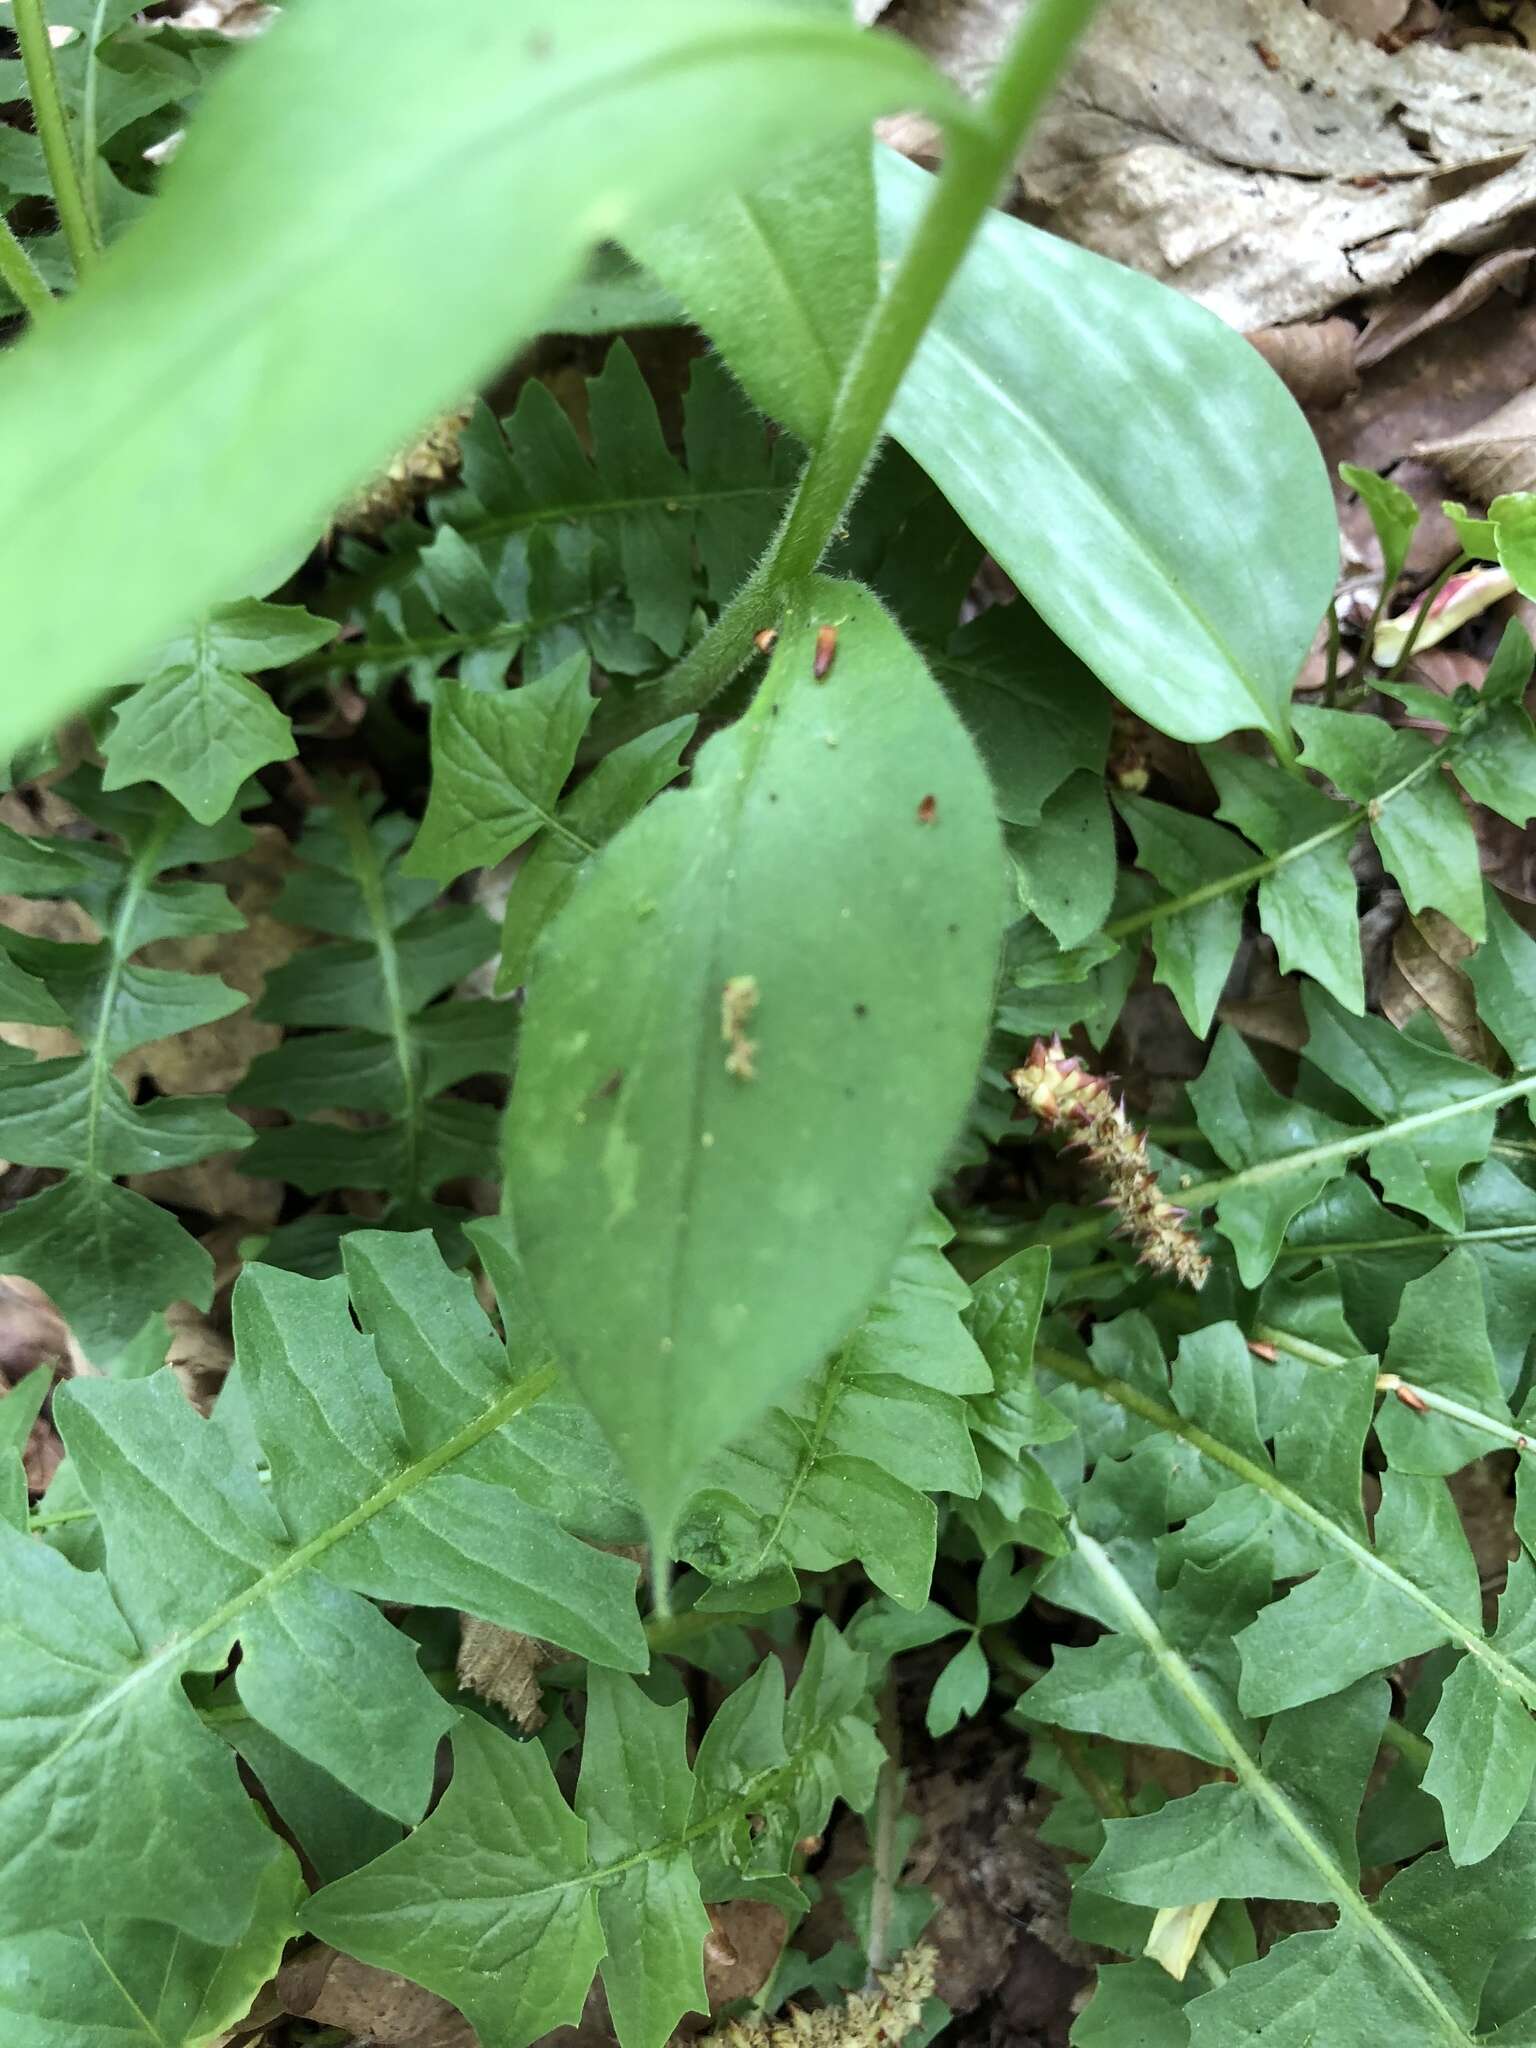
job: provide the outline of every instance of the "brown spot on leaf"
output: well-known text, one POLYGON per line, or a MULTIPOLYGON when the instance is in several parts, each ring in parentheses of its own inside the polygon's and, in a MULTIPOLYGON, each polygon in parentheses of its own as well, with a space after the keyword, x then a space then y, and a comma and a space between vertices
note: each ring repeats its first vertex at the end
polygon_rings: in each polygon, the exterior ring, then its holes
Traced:
POLYGON ((813 662, 813 678, 819 682, 824 681, 830 672, 836 656, 838 629, 833 625, 824 625, 817 629, 813 662))

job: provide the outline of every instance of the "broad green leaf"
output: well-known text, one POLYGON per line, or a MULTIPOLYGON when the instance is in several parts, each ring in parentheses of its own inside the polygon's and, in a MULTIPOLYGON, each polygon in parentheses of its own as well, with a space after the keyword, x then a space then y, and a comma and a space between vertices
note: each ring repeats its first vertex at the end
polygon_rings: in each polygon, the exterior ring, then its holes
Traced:
POLYGON ((1347 796, 1370 807, 1370 829, 1385 865, 1396 876, 1410 909, 1438 908, 1474 940, 1483 935, 1482 897, 1477 844, 1469 821, 1437 762, 1434 744, 1422 734, 1391 727, 1367 715, 1301 706, 1293 721, 1304 743, 1303 761, 1329 778, 1347 796))
POLYGON ((1366 468, 1347 462, 1338 464, 1338 472, 1345 485, 1356 493, 1365 506, 1381 547, 1383 560, 1382 588, 1389 593, 1401 575, 1420 516, 1416 502, 1401 486, 1366 468))
MULTIPOLYGON (((1536 1775, 1536 1723, 1527 1704, 1496 1683, 1478 1658, 1467 1654, 1447 1679, 1427 1734, 1435 1747, 1422 1786, 1440 1802, 1445 1818, 1447 1847, 1456 1864, 1479 1863, 1499 1846, 1526 1807, 1536 1775)), ((1512 1563, 1492 1643, 1529 1677, 1536 1678, 1536 1571, 1524 1552, 1512 1563)))
POLYGON ((787 1873, 796 1838, 820 1830, 839 1792, 859 1804, 873 1792, 863 1664, 822 1621, 787 1711, 781 1665, 772 1657, 716 1712, 689 1773, 683 1757, 681 1710, 655 1707, 628 1680, 595 1676, 574 1814, 566 1805, 542 1750, 465 1716, 454 1737, 454 1776, 440 1804, 408 1840, 364 1870, 317 1893, 303 1916, 311 1932, 380 1967, 401 1972, 453 2001, 485 2040, 520 2048, 559 2024, 575 2022, 599 1964, 622 2048, 662 2048, 681 2012, 704 2007, 700 1955, 709 1924, 699 1897, 743 1897, 772 1874, 787 1873))
POLYGON ((1210 1784, 1148 1815, 1108 1821, 1104 1846, 1084 1879, 1092 1888, 1129 1902, 1155 1906, 1187 1904, 1218 1897, 1285 1898, 1337 1904, 1358 1891, 1359 1863, 1355 1843, 1356 1816, 1376 1757, 1390 1696, 1381 1680, 1367 1677, 1325 1704, 1301 1706, 1272 1718, 1248 1782, 1210 1784))
POLYGON ((215 608, 204 622, 162 646, 148 664, 144 681, 115 707, 115 724, 102 749, 107 763, 102 786, 112 789, 148 780, 161 784, 201 823, 210 824, 227 813, 246 780, 262 765, 290 757, 297 751, 290 722, 267 693, 246 679, 254 670, 279 668, 326 644, 335 634, 334 622, 313 618, 301 609, 253 602, 215 608))
POLYGON ((237 1369, 271 1481, 263 1488, 230 1434, 192 1411, 169 1371, 136 1381, 79 1380, 55 1402, 66 1446, 106 1538, 107 1578, 77 1572, 41 1546, 28 1550, 15 1609, 18 1648, 6 1662, 0 1776, 0 1849, 27 1858, 29 1885, 6 1910, 52 1923, 98 1912, 102 1888, 134 1880, 164 1920, 203 1940, 234 1939, 269 1850, 234 1775, 234 1760, 192 1714, 180 1675, 221 1669, 238 1639, 242 1707, 296 1753, 378 1808, 412 1820, 425 1807, 446 1707, 416 1666, 415 1644, 389 1626, 370 1599, 462 1609, 597 1660, 641 1667, 647 1655, 633 1600, 634 1567, 575 1540, 557 1520, 582 1505, 567 1470, 581 1446, 567 1425, 555 1455, 529 1409, 555 1378, 537 1355, 509 1360, 462 1279, 447 1276, 429 1238, 362 1232, 349 1240, 352 1310, 345 1285, 248 1267, 235 1300, 237 1369), (69 1819, 87 1797, 100 1820, 82 1833, 69 1819), (79 1646, 87 1624, 97 1645, 87 1657, 79 1646))
MULTIPOLYGON (((1164 286, 997 212, 985 220, 899 391, 888 423, 1050 626, 1123 702, 1177 739, 1210 740, 1242 727, 1286 734, 1292 683, 1332 592, 1337 562, 1336 520, 1327 476, 1310 431, 1280 382, 1216 317, 1164 286), (1288 574, 1274 579, 1262 566, 1284 556, 1288 574), (1235 507, 1243 508, 1241 544, 1232 531, 1235 507)), ((932 184, 926 173, 882 147, 875 162, 883 257, 905 246, 932 184)))
POLYGON ((1476 560, 1497 561, 1498 555, 1492 520, 1485 518, 1478 518, 1468 513, 1465 506, 1455 501, 1442 501, 1441 510, 1454 529, 1464 553, 1476 560))
POLYGON ((1497 495, 1488 506, 1499 563, 1513 579, 1518 590, 1527 597, 1536 595, 1536 492, 1521 491, 1497 495))
POLYGON ((1331 1695, 1357 1678, 1433 1648, 1462 1630, 1479 1631, 1481 1607, 1476 1568, 1449 1494, 1440 1480, 1388 1472, 1382 1478, 1382 1503, 1375 1520, 1374 1555, 1389 1569, 1360 1571, 1363 1555, 1339 1556, 1263 1612, 1237 1640, 1242 1662, 1241 1698, 1247 1712, 1269 1714, 1331 1695))
POLYGON ((1386 1137, 1371 1146, 1365 1157, 1387 1200, 1404 1205, 1449 1230, 1460 1230, 1464 1218, 1458 1185, 1463 1168, 1486 1156, 1494 1127, 1495 1109, 1475 1106, 1491 1089, 1487 1072, 1437 1048, 1421 1045, 1379 1017, 1348 1015, 1317 989, 1303 988, 1303 1006, 1309 1032, 1302 1054, 1333 1085, 1344 1090, 1385 1126, 1460 1102, 1467 1105, 1465 1113, 1386 1137))
MULTIPOLYGON (((1202 1038, 1207 1034, 1235 955, 1242 929, 1242 901, 1239 892, 1227 889, 1153 923, 1150 929, 1156 964, 1155 979, 1170 988, 1190 1029, 1202 1038)), ((1136 839, 1138 865, 1155 879, 1168 898, 1183 898, 1253 866, 1250 852, 1237 837, 1213 822, 1145 798, 1121 793, 1115 804, 1136 839)))
POLYGON ((1503 702, 1522 703, 1536 664, 1536 650, 1529 632, 1519 620, 1509 620, 1484 677, 1479 697, 1482 704, 1503 702))
POLYGON ((204 2048, 244 2019, 262 1986, 276 1974, 286 1944, 297 1934, 296 1908, 305 1891, 295 1858, 287 1851, 273 1857, 256 1892, 250 1923, 228 1946, 197 1941, 161 1922, 121 1917, 34 1932, 0 1942, 0 2043, 6 2048, 204 2048))
MULTIPOLYGON (((1352 2048, 1369 2041, 1434 2042, 1448 2048, 1470 2048, 1477 2031, 1477 2003, 1490 1965, 1502 1946, 1532 1934, 1532 1878, 1536 1868, 1536 1824, 1521 1820, 1498 1851, 1470 1871, 1457 1867, 1444 1851, 1424 1856, 1392 1880, 1365 1914, 1351 1912, 1331 1931, 1298 1933, 1274 1944, 1262 1959, 1234 1972, 1221 1987, 1206 1992, 1187 2008, 1190 2048, 1352 2048)), ((1504 2034, 1514 2048, 1530 2035, 1504 2034)))
POLYGON ((1487 1026, 1519 1069, 1536 1068, 1536 941, 1507 911, 1492 887, 1485 889, 1487 939, 1463 965, 1475 991, 1479 1020, 1487 1026))
POLYGON ((545 826, 558 831, 553 812, 595 705, 589 686, 589 662, 578 655, 517 690, 492 695, 455 682, 442 683, 436 694, 431 725, 432 782, 428 807, 419 832, 402 863, 402 873, 429 877, 444 886, 472 867, 493 866, 545 826))
POLYGON ((0 1555, 5 1559, 7 1655, 0 1663, 0 1867, 7 1875, 0 1920, 6 1933, 100 1919, 104 1890, 124 1900, 154 1899, 157 1916, 205 1943, 232 1944, 250 1923, 258 1892, 286 1851, 260 1820, 239 1784, 234 1757, 196 1715, 181 1686, 176 1648, 147 1659, 100 1574, 76 1571, 62 1556, 30 1538, 0 1528, 0 1555))
POLYGON ((1219 816, 1232 824, 1276 863, 1258 884, 1260 925, 1274 942, 1281 972, 1302 971, 1320 982, 1347 1009, 1359 1015, 1365 1006, 1358 918, 1358 889, 1348 860, 1354 831, 1336 803, 1275 765, 1242 753, 1207 747, 1200 756, 1220 796, 1219 816))
POLYGON ((1092 675, 1024 602, 993 606, 952 634, 943 652, 931 656, 932 669, 973 737, 991 778, 999 817, 1008 825, 1031 826, 1041 822, 1042 807, 1078 769, 1102 776, 1110 735, 1112 702, 1092 675))
MULTIPOLYGON (((1188 1090, 1203 1134, 1226 1165, 1237 1170, 1278 1161, 1288 1152, 1303 1157, 1313 1149, 1350 1135, 1351 1128, 1276 1092, 1236 1030, 1221 1028, 1203 1072, 1188 1090)), ((1254 1287, 1267 1275, 1284 1240, 1288 1224, 1346 1167, 1343 1157, 1327 1157, 1217 1197, 1217 1227, 1233 1243, 1244 1284, 1254 1287)))
POLYGON ((705 184, 743 182, 815 137, 861 134, 876 113, 914 106, 948 116, 954 99, 908 47, 796 5, 683 0, 638 9, 625 0, 474 0, 445 20, 404 0, 324 0, 284 16, 279 33, 253 42, 216 82, 156 202, 86 285, 12 356, 0 426, 0 461, 17 535, 0 576, 6 671, 47 679, 0 710, 0 755, 49 727, 93 690, 116 682, 159 636, 250 581, 269 557, 320 531, 336 503, 427 419, 500 366, 575 278, 590 244, 676 216, 705 184), (90 603, 75 601, 72 564, 95 563, 90 603))
POLYGON ((1045 923, 1063 950, 1081 945, 1101 929, 1112 903, 1116 874, 1113 820, 1104 791, 1101 770, 1074 771, 1042 803, 1038 824, 1006 826, 1004 837, 1011 859, 1019 905, 1045 923))
POLYGON ((553 823, 520 867, 507 898, 497 992, 511 991, 526 980, 536 939, 572 894, 581 866, 680 773, 682 753, 697 727, 697 717, 690 716, 655 727, 605 756, 556 813, 553 823))
POLYGON ((941 1251, 951 1232, 935 1210, 926 1218, 862 1322, 829 1362, 710 1463, 678 1537, 681 1552, 720 1585, 748 1584, 783 1569, 827 1570, 859 1557, 876 1586, 910 1609, 927 1600, 933 1569, 938 1518, 929 1490, 970 1497, 982 1485, 964 1396, 988 1392, 993 1376, 961 1320, 968 1294, 941 1251))
POLYGON ((547 934, 534 967, 508 1130, 507 1175, 519 1242, 558 1351, 610 1437, 655 1529, 665 1533, 707 1457, 804 1376, 847 1334, 888 1270, 969 1099, 987 1026, 1000 926, 998 842, 985 777, 964 733, 927 672, 876 603, 854 586, 812 580, 798 593, 761 694, 740 724, 703 749, 688 792, 659 798, 606 849, 547 934), (835 661, 823 682, 811 673, 818 631, 828 623, 838 630, 835 661), (622 1329, 623 1372, 612 1347, 622 1329))
MULTIPOLYGON (((1489 701, 1469 722, 1452 756, 1453 772, 1469 796, 1523 827, 1536 811, 1536 727, 1518 700, 1489 701)), ((1530 644, 1523 634, 1525 658, 1529 660, 1530 644)))
POLYGON ((708 190, 705 202, 678 219, 627 237, 631 249, 679 299, 757 403, 812 447, 825 435, 843 371, 877 297, 874 196, 869 146, 860 139, 816 150, 746 188, 708 190))
MULTIPOLYGON (((1473 1254, 1464 1249, 1453 1252, 1428 1274, 1407 1284, 1383 1365, 1414 1387, 1449 1397, 1512 1429, 1513 1425, 1486 1332, 1482 1283, 1473 1254)), ((1417 1413, 1389 1398, 1377 1418, 1376 1433, 1391 1464, 1402 1472, 1444 1475, 1457 1471, 1490 1449, 1489 1433, 1437 1413, 1417 1413)))

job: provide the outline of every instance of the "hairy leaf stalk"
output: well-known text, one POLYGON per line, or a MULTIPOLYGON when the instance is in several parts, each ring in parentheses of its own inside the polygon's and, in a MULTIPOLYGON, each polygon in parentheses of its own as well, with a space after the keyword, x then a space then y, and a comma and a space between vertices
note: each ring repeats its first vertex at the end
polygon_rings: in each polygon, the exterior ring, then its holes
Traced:
POLYGON ((1037 1038, 1028 1061, 1008 1074, 1022 1104, 1047 1128, 1072 1128, 1070 1147, 1081 1147, 1110 1186, 1106 1203, 1122 1217, 1115 1234, 1129 1235, 1139 1246, 1138 1259, 1156 1272, 1168 1273, 1198 1290, 1208 1277, 1211 1261, 1186 1223, 1188 1210, 1171 1202, 1160 1189, 1146 1159, 1147 1133, 1131 1127, 1122 1102, 1114 1096, 1110 1079, 1088 1073, 1081 1058, 1066 1055, 1058 1036, 1048 1046, 1037 1038))

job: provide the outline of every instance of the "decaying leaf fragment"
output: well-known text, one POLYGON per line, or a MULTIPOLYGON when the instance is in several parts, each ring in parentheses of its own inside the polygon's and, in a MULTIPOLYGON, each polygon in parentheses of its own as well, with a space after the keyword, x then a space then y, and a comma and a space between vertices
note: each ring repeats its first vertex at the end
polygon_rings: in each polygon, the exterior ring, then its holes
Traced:
POLYGON ((933 1994, 936 1956, 932 1947, 923 1944, 905 1953, 878 1978, 879 1997, 852 1995, 842 2004, 811 2013, 795 2010, 785 2020, 732 2021, 706 2038, 722 2048, 888 2048, 895 2048, 919 2025, 925 2000, 933 1994))
POLYGON ((465 1614, 461 1616, 460 1646, 457 1661, 457 1676, 461 1686, 502 1707, 525 1733, 534 1733, 545 1724, 547 1716, 541 1704, 538 1672, 555 1657, 538 1639, 465 1614))

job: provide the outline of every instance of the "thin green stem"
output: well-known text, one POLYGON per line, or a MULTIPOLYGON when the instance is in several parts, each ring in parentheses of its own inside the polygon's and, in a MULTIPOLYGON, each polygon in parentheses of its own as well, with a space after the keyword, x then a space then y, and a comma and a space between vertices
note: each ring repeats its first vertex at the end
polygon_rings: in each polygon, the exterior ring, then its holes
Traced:
POLYGON ((1324 705, 1331 708, 1335 705, 1339 676, 1340 650, 1340 628, 1336 601, 1330 601, 1327 618, 1327 666, 1324 684, 1324 705))
POLYGON ((400 1126, 405 1138, 403 1187, 395 1193, 424 1194, 420 1154, 422 1091, 409 1005, 405 1000, 394 928, 386 899, 383 872, 361 807, 350 788, 335 792, 335 808, 370 925, 384 989, 387 1032, 391 1040, 402 1091, 400 1126))
POLYGON ((1102 936, 1117 941, 1232 892, 1245 890, 1335 840, 1355 833, 1378 813, 1380 808, 1435 771, 1460 740, 1460 734, 1448 737, 1410 771, 1371 800, 1370 804, 1350 808, 1334 823, 1273 855, 1205 883, 1181 896, 1166 899, 1107 925, 1102 936))
POLYGON ((1191 1209, 1208 1207, 1231 1192, 1287 1177, 1336 1160, 1347 1160, 1381 1144, 1418 1133, 1467 1114, 1490 1110, 1536 1091, 1536 1074, 1524 1074, 1489 1090, 1369 1129, 1349 1133, 1341 1138, 1259 1162, 1222 1177, 1194 1184, 1180 1191, 1179 1200, 1191 1209))
POLYGON ((83 281, 97 263, 100 249, 85 202, 79 171, 70 140, 43 0, 13 0, 13 18, 33 109, 34 122, 43 151, 58 215, 78 278, 83 281))
POLYGON ((783 524, 765 556, 690 655, 636 700, 599 713, 594 750, 605 750, 665 720, 703 708, 749 659, 755 632, 774 624, 786 590, 814 569, 834 536, 876 450, 882 425, 918 345, 993 198, 1097 7, 1099 0, 1035 0, 1019 27, 974 122, 954 128, 938 184, 882 302, 875 309, 844 375, 827 432, 803 471, 783 524))
POLYGON ((1364 1240, 1324 1241, 1282 1246, 1278 1258, 1293 1260, 1325 1260, 1335 1257, 1405 1249, 1429 1249, 1477 1242, 1518 1243, 1536 1239, 1536 1223, 1492 1226, 1458 1232, 1424 1231, 1364 1240))
POLYGON ((1073 1525, 1074 1552, 1119 1609, 1128 1632, 1140 1640, 1166 1682, 1207 1729, 1239 1785, 1276 1830, 1316 1872, 1340 1913, 1340 1923, 1396 1970, 1435 2021, 1439 2037, 1460 2045, 1470 2037, 1405 1943, 1370 1910, 1352 1878, 1291 1796, 1264 1772, 1195 1671, 1166 1638, 1108 1552, 1078 1526, 1073 1525))
POLYGON ((898 1835, 904 1785, 900 1759, 900 1723, 893 1677, 888 1679, 882 1693, 879 1712, 880 1732, 887 1751, 878 1775, 870 1847, 873 1878, 868 1919, 866 1996, 876 1990, 878 1975, 890 1960, 889 1940, 896 1887, 899 1879, 901 1858, 898 1835))
POLYGON ((1436 599, 1451 578, 1469 566, 1473 558, 1462 552, 1445 567, 1423 593, 1401 651, 1386 674, 1386 680, 1395 681, 1401 676, 1416 647, 1436 599))
POLYGON ((1383 1744, 1397 1752, 1417 1775, 1421 1776, 1428 1767, 1432 1754, 1432 1746, 1424 1736, 1416 1733, 1394 1718, 1388 1718, 1381 1731, 1383 1744))
POLYGON ((35 322, 45 317, 52 310, 53 300, 47 286, 23 244, 0 212, 0 277, 31 320, 35 322))
POLYGON ((1522 1452, 1530 1447, 1530 1438, 1512 1425, 1484 1412, 1390 1372, 1383 1372, 1376 1377, 1377 1391, 1394 1394, 1400 1390, 1409 1397, 1409 1405, 1416 1409, 1425 1409, 1476 1429, 1510 1447, 1522 1452))

